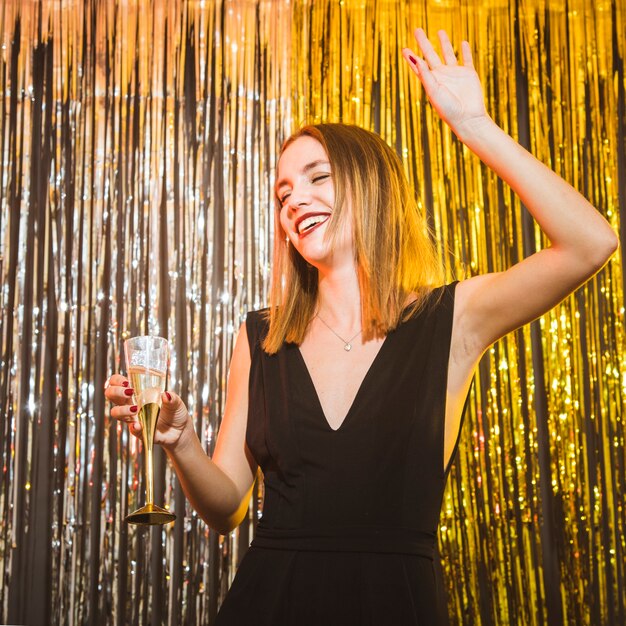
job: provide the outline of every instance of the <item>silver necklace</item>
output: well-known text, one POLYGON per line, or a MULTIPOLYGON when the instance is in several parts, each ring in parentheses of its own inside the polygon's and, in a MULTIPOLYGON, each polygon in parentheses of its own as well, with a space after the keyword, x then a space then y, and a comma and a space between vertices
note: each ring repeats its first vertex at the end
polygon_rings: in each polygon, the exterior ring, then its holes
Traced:
POLYGON ((357 332, 352 338, 347 341, 342 337, 331 327, 316 313, 316 317, 336 336, 344 343, 344 350, 348 352, 352 349, 352 342, 362 331, 362 329, 357 332))

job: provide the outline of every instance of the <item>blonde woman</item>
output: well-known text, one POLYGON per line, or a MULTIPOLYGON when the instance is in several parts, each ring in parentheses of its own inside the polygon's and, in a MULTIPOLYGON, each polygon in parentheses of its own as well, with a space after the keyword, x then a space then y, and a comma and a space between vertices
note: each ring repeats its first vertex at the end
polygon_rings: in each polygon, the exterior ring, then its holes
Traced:
MULTIPOLYGON (((265 499, 262 519, 218 616, 217 625, 443 625, 447 619, 442 583, 436 564, 436 532, 445 481, 458 438, 464 404, 476 365, 484 351, 501 336, 543 314, 598 271, 617 248, 617 237, 604 219, 580 194, 521 147, 489 118, 467 41, 462 43, 460 64, 444 31, 439 33, 442 55, 437 54, 421 28, 415 34, 423 59, 407 48, 403 56, 422 84, 433 106, 462 142, 514 189, 552 244, 505 271, 443 285, 441 267, 396 154, 373 133, 351 126, 328 124, 305 127, 285 143, 277 167, 275 249, 270 309, 251 313, 241 327, 232 358, 225 411, 213 459, 205 455, 182 400, 172 392, 166 392, 155 441, 163 445, 194 508, 211 527, 226 534, 243 520, 258 465, 264 473, 265 499)), ((130 423, 132 434, 141 434, 125 377, 113 375, 105 395, 116 404, 111 416, 130 423)))

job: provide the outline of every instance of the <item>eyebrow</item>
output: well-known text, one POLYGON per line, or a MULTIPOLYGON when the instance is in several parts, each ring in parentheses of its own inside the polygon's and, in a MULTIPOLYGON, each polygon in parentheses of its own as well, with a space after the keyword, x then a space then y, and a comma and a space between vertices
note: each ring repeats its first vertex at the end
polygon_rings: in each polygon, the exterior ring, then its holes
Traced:
MULTIPOLYGON (((330 165, 329 161, 321 159, 309 163, 305 165, 302 169, 302 173, 306 173, 315 168, 322 165, 330 165)), ((276 182, 274 189, 277 190, 287 182, 284 177, 276 182)))

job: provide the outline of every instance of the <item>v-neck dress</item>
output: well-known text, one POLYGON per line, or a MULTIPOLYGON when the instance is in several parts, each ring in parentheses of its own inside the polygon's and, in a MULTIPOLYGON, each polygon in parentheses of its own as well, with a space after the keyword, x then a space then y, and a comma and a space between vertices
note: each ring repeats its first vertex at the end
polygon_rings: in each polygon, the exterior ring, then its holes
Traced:
POLYGON ((267 355, 260 346, 268 327, 263 311, 249 312, 246 323, 251 353, 246 443, 263 472, 265 490, 263 512, 250 547, 244 557, 218 614, 216 625, 295 626, 438 625, 447 623, 445 599, 437 557, 436 534, 448 468, 444 471, 444 419, 455 283, 433 290, 428 305, 387 335, 370 367, 341 426, 335 430, 329 425, 302 355, 297 345, 286 344, 274 355, 267 355))

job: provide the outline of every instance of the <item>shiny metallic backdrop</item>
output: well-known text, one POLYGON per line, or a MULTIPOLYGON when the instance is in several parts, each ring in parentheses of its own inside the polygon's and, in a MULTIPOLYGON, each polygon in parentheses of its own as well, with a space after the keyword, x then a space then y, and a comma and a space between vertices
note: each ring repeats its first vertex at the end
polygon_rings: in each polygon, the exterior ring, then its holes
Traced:
MULTIPOLYGON (((122 342, 127 336, 147 332, 167 335, 173 349, 169 386, 185 397, 204 446, 211 452, 219 426, 233 337, 247 310, 266 304, 272 244, 272 185, 277 152, 283 138, 304 121, 350 121, 378 131, 399 151, 439 240, 450 278, 502 269, 547 243, 517 199, 442 126, 399 56, 414 26, 423 25, 433 38, 439 27, 470 41, 492 115, 496 121, 584 193, 626 239, 619 217, 626 201, 625 0, 531 0, 225 1, 4 0, 0 6, 2 45, 0 60, 0 259, 1 289, 0 448, 0 620, 10 624, 210 624, 250 538, 262 500, 262 483, 254 495, 248 522, 229 537, 217 537, 190 509, 162 454, 158 456, 156 493, 179 517, 173 526, 148 530, 125 525, 122 518, 143 499, 141 446, 111 419, 101 391, 107 376, 122 367, 122 342)), ((623 259, 619 254, 593 280, 543 318, 497 343, 481 361, 442 511, 440 541, 453 624, 626 624, 624 399, 626 395, 623 259)))

